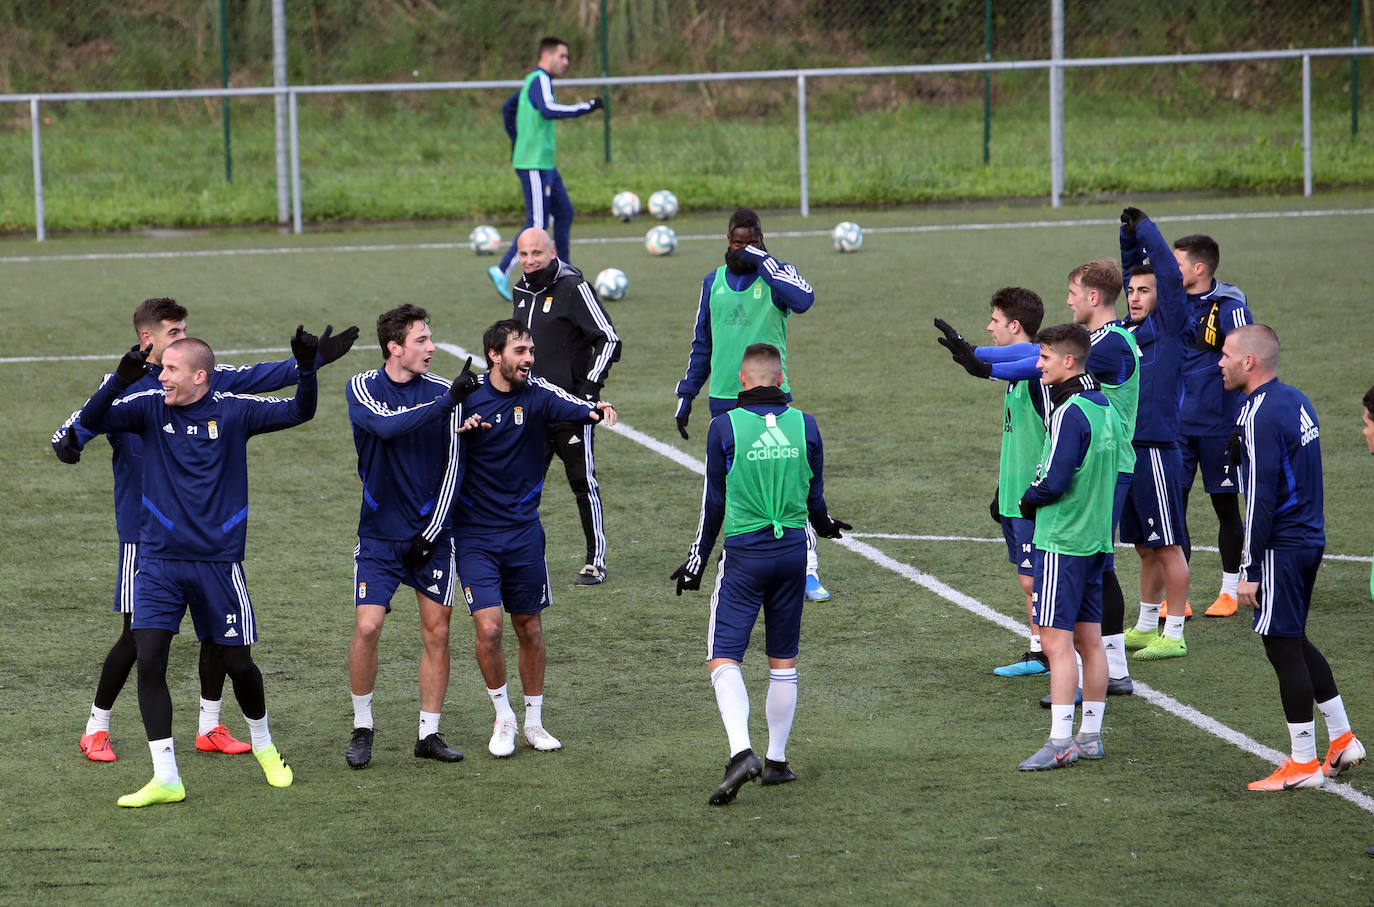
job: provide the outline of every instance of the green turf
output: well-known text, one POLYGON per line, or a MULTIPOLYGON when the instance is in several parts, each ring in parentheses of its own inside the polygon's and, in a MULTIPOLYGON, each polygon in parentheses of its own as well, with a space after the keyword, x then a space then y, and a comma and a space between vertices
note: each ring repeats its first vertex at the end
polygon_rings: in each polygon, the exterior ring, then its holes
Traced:
MULTIPOLYGON (((1252 794, 1243 788, 1269 766, 1139 698, 1110 701, 1104 761, 1031 777, 1013 770, 1045 737, 1044 679, 1001 680, 989 670, 1020 655, 1024 641, 855 553, 823 543, 822 574, 835 598, 809 607, 803 633, 800 700, 789 756, 802 780, 781 789, 748 788, 725 810, 705 807, 728 754, 703 663, 707 594, 674 597, 669 579, 696 527, 700 479, 620 435, 597 433, 610 543, 610 581, 591 590, 572 587, 582 545, 571 497, 555 472, 544 500, 555 601, 545 620, 550 652, 545 719, 566 749, 497 762, 484 753, 492 715, 472 655, 471 621, 455 614, 453 672, 442 729, 469 759, 449 766, 414 760, 419 640, 414 605, 400 598, 382 638, 374 764, 349 772, 341 758, 351 724, 345 661, 352 620, 348 591, 359 491, 342 393, 344 379, 380 359, 368 336, 375 314, 403 300, 429 307, 437 339, 473 349, 484 327, 508 312, 467 250, 313 251, 304 254, 79 260, 59 256, 452 242, 467 230, 398 228, 289 237, 241 232, 150 240, 129 236, 0 243, 5 282, 0 357, 102 355, 101 361, 5 363, 0 489, 7 504, 0 542, 0 772, 6 832, 0 848, 0 900, 11 902, 384 901, 521 899, 563 903, 779 901, 1023 903, 1348 901, 1369 884, 1370 813, 1330 793, 1252 794), (263 636, 254 653, 265 674, 275 739, 298 777, 290 790, 269 789, 253 760, 195 753, 195 644, 176 641, 170 671, 186 803, 131 812, 113 804, 150 777, 132 683, 114 708, 115 765, 91 765, 75 747, 117 619, 110 611, 115 546, 107 449, 93 444, 77 468, 58 464, 46 439, 129 344, 129 313, 140 298, 166 294, 191 308, 191 331, 221 350, 271 348, 279 353, 224 357, 236 363, 283 356, 294 325, 362 324, 365 337, 344 361, 323 371, 321 412, 312 423, 250 444, 253 507, 246 569, 263 636)), ((815 283, 818 304, 792 322, 789 361, 798 404, 817 415, 825 435, 831 511, 863 532, 994 537, 986 512, 998 452, 999 386, 968 379, 935 343, 934 315, 979 338, 993 289, 1013 282, 1037 289, 1060 321, 1066 271, 1085 259, 1116 254, 1116 204, 1066 209, 831 210, 809 220, 764 212, 770 248, 815 283), (877 234, 872 228, 1089 219, 1100 226, 877 234), (860 254, 838 256, 825 237, 781 237, 851 218, 870 229, 860 254)), ((1367 555, 1374 540, 1363 511, 1371 464, 1358 431, 1360 397, 1369 385, 1366 280, 1370 214, 1163 223, 1166 237, 1204 230, 1222 243, 1221 277, 1240 284, 1286 345, 1280 375, 1308 392, 1323 424, 1330 554, 1367 555)), ((672 428, 673 386, 685 363, 700 277, 719 263, 722 239, 684 240, 671 257, 651 259, 638 244, 575 245, 574 261, 588 273, 615 265, 630 275, 630 295, 610 307, 626 349, 606 391, 627 424, 700 458, 706 425, 699 412, 684 443, 672 428)), ((1244 619, 1198 620, 1188 626, 1189 658, 1137 666, 1137 678, 1276 750, 1288 745, 1272 670, 1244 619)), ((1374 682, 1365 670, 1369 564, 1330 561, 1322 570, 1310 631, 1331 660, 1357 732, 1374 727, 1374 682)), ((877 549, 1014 618, 1020 598, 1000 544, 871 539, 877 549)), ((1151 215, 1374 207, 1369 193, 1307 201, 1274 198, 1145 200, 1151 215)), ((757 651, 746 662, 755 746, 764 746, 764 662, 757 651)), ((1215 553, 1198 552, 1191 598, 1206 606, 1220 577, 1215 553)), ((724 212, 675 219, 679 236, 724 234, 724 212)), ((639 237, 647 226, 586 219, 574 236, 639 237)), ((1193 501, 1198 543, 1214 543, 1210 507, 1193 501)), ((1120 555, 1128 602, 1138 575, 1134 555, 1120 555)), ((1367 795, 1374 769, 1359 768, 1351 781, 1367 795)), ((435 370, 453 375, 462 363, 440 354, 435 370)), ((224 716, 240 736, 245 727, 231 700, 224 716)))

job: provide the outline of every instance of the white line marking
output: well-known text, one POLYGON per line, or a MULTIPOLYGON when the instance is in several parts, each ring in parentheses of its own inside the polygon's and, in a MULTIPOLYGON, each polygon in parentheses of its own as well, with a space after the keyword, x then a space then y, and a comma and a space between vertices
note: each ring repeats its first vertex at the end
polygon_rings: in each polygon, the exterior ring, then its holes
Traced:
MULTIPOLYGON (((224 249, 110 253, 75 253, 44 255, 0 256, 0 264, 96 261, 141 260, 276 255, 359 253, 413 251, 449 251, 471 249, 466 241, 428 243, 224 249)), ((872 234, 905 234, 1112 226, 1119 222, 1111 218, 1086 218, 1065 220, 1042 220, 1023 222, 945 224, 865 228, 865 232, 872 234)), ((1156 223, 1306 218, 1374 215, 1374 208, 1194 214, 1153 218, 1156 223)), ((636 244, 644 240, 640 236, 622 237, 585 237, 571 240, 573 244, 586 245, 636 244)), ((772 236, 789 238, 830 236, 830 229, 769 232, 772 236)), ((720 234, 679 235, 678 242, 720 241, 720 234)))
MULTIPOLYGON (((869 538, 891 540, 991 543, 1005 544, 1005 538, 906 534, 886 533, 850 533, 850 537, 858 539, 869 538)), ((1323 560, 1329 560, 1362 563, 1374 563, 1374 558, 1365 556, 1355 556, 1324 553, 1323 560)), ((1194 551, 1218 552, 1218 548, 1211 546, 1193 546, 1194 551)), ((1133 544, 1117 542, 1113 547, 1124 550, 1134 550, 1133 544)))
MULTIPOLYGON (((0 357, 0 364, 12 364, 35 363, 90 361, 106 361, 110 363, 112 368, 117 364, 122 353, 104 354, 59 356, 0 357)), ((282 348, 261 348, 252 349, 215 350, 215 356, 283 354, 290 351, 282 348)))

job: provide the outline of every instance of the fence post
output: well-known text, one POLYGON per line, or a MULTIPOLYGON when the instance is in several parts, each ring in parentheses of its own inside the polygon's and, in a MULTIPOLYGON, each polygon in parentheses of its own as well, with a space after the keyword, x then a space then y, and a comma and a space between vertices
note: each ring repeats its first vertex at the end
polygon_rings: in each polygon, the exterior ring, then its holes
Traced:
POLYGON ((36 241, 41 242, 46 239, 43 188, 39 104, 38 98, 34 97, 30 99, 30 108, 32 143, 34 195, 35 205, 36 241))
POLYGON ((1051 66, 1049 71, 1050 113, 1051 198, 1052 208, 1062 207, 1062 194, 1064 186, 1064 96, 1063 83, 1064 71, 1062 67, 1053 63, 1064 59, 1064 0, 1052 0, 1051 66))
MULTIPOLYGON (((276 147, 277 223, 286 224, 289 210, 288 185, 288 152, 286 146, 287 113, 285 109, 287 100, 282 94, 275 94, 274 100, 276 147)), ((284 0, 272 0, 273 70, 273 85, 281 89, 287 85, 287 58, 284 0)))
POLYGON ((800 187, 800 212, 803 217, 809 217, 808 158, 807 120, 806 97, 806 82, 805 75, 799 73, 797 77, 798 93, 798 131, 799 153, 800 187))
POLYGON ((298 125, 298 94, 293 90, 288 92, 287 98, 289 129, 289 146, 293 233, 298 235, 302 233, 301 191, 300 184, 300 159, 298 125))
POLYGON ((1309 54, 1302 54, 1302 117, 1303 131, 1302 140, 1304 177, 1303 175, 1304 197, 1310 197, 1313 193, 1312 153, 1311 94, 1311 58, 1309 54))

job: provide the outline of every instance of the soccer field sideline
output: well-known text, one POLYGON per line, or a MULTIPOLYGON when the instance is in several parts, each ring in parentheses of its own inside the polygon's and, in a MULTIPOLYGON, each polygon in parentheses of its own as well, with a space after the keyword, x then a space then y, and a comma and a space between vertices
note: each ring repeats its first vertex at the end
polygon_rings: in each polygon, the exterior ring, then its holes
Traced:
MULTIPOLYGON (((431 243, 397 243, 362 245, 332 245, 267 248, 188 250, 156 252, 84 253, 58 253, 51 255, 0 256, 0 264, 95 261, 139 260, 305 254, 312 253, 357 253, 411 251, 451 251, 471 248, 467 240, 431 243)), ((1082 218, 1076 219, 914 225, 864 228, 864 232, 874 234, 913 234, 1108 226, 1117 225, 1117 220, 1109 218, 1082 218)), ((1287 211, 1195 213, 1184 215, 1169 215, 1152 218, 1158 223, 1199 222, 1374 215, 1374 208, 1332 209, 1287 211)), ((586 237, 570 240, 575 245, 639 244, 645 240, 640 236, 586 237)), ((831 236, 831 229, 824 228, 813 230, 770 231, 769 236, 788 238, 810 238, 831 236)), ((677 242, 720 241, 720 234, 688 234, 677 237, 677 242)))

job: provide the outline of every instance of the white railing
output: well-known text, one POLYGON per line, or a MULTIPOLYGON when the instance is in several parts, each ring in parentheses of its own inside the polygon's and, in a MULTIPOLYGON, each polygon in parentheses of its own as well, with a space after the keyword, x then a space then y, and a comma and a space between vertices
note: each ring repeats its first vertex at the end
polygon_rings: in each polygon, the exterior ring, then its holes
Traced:
MULTIPOLYGON (((1051 205, 1060 208, 1064 179, 1063 128, 1063 71, 1067 69, 1200 64, 1297 59, 1301 61, 1301 110, 1304 196, 1313 192, 1311 117, 1311 62, 1313 58, 1374 56, 1374 47, 1336 47, 1244 52, 1013 61, 802 69, 559 79, 560 86, 619 86, 761 80, 794 79, 797 83, 800 214, 809 216, 808 158, 806 93, 808 79, 901 75, 971 74, 1016 71, 1048 70, 1051 76, 1049 106, 1051 162, 1051 205)), ((293 233, 302 233, 297 98, 302 95, 517 89, 522 80, 486 80, 482 81, 295 86, 227 89, 0 94, 0 103, 28 103, 31 119, 36 239, 45 240, 43 195, 40 104, 65 102, 285 96, 288 106, 289 186, 278 185, 279 198, 289 192, 293 233)))

